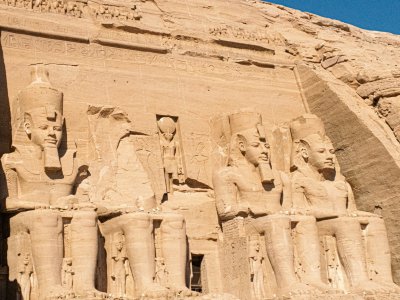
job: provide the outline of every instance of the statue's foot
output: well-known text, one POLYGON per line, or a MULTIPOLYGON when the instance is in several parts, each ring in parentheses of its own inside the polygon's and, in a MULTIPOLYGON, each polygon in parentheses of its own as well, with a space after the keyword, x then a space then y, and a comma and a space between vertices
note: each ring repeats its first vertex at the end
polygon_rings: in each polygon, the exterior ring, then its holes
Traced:
POLYGON ((145 286, 140 294, 141 297, 156 298, 160 298, 167 297, 171 292, 166 288, 156 283, 155 283, 145 286))
POLYGON ((170 289, 180 296, 188 297, 193 296, 197 296, 202 295, 199 293, 191 290, 185 286, 169 286, 170 289))
POLYGON ((49 288, 49 289, 45 294, 43 298, 43 299, 47 300, 62 299, 67 299, 72 298, 76 295, 72 291, 61 286, 57 286, 57 285, 49 288))
POLYGON ((288 297, 300 295, 318 295, 322 293, 316 288, 303 283, 297 282, 294 283, 281 288, 280 289, 280 295, 283 297, 288 297))
POLYGON ((335 288, 334 288, 320 281, 309 281, 308 280, 307 285, 314 287, 323 293, 328 294, 342 294, 345 292, 339 289, 335 288))
POLYGON ((351 288, 351 292, 358 294, 367 294, 386 293, 390 293, 390 289, 381 284, 368 280, 359 283, 352 286, 351 288))

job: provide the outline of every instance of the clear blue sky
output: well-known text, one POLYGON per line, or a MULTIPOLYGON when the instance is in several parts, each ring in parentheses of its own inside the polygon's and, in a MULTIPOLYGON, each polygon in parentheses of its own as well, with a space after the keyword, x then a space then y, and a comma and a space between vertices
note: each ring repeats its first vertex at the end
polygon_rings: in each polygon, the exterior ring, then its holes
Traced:
POLYGON ((400 34, 400 0, 270 0, 270 2, 282 5, 300 10, 309 12, 326 17, 339 20, 356 26, 362 28, 371 30, 391 32, 391 33, 400 34))

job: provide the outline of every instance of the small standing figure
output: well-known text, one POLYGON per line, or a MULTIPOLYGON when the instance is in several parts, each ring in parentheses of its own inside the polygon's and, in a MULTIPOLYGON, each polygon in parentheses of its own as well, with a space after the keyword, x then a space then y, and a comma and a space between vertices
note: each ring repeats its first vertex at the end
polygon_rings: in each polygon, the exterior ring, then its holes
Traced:
POLYGON ((164 173, 166 185, 167 192, 173 194, 173 181, 178 180, 180 184, 184 184, 185 180, 180 145, 174 138, 176 134, 176 124, 174 120, 170 117, 163 117, 158 120, 158 126, 161 134, 160 139, 161 148, 164 168, 164 173))
POLYGON ((74 272, 72 266, 72 259, 70 258, 64 258, 62 272, 62 286, 66 288, 69 291, 71 291, 73 287, 73 278, 74 272))
POLYGON ((254 299, 264 299, 266 296, 264 285, 264 278, 263 265, 264 257, 261 252, 260 243, 257 236, 257 239, 250 240, 249 247, 249 256, 250 272, 252 288, 252 292, 254 296, 254 299))
POLYGON ((168 286, 168 272, 163 258, 159 257, 155 259, 156 261, 156 267, 155 278, 155 282, 163 286, 168 286))
POLYGON ((17 299, 20 300, 30 300, 31 291, 32 287, 33 273, 33 267, 31 258, 29 253, 19 253, 18 255, 19 259, 18 278, 17 280, 19 285, 19 291, 17 295, 17 299))
POLYGON ((118 232, 115 236, 115 241, 113 246, 112 259, 112 273, 111 277, 113 281, 113 295, 117 297, 122 297, 126 296, 126 278, 129 273, 127 262, 127 257, 124 246, 124 235, 118 232))

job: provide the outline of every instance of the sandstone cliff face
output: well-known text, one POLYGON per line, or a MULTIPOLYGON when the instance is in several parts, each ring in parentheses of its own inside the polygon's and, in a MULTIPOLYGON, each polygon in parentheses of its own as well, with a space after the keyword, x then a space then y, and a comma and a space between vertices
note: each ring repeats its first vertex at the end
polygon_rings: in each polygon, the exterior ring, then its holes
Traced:
MULTIPOLYGON (((382 213, 388 228, 395 279, 400 284, 400 229, 397 218, 400 208, 400 78, 400 37, 386 33, 366 31, 347 24, 273 4, 247 0, 213 1, 202 0, 186 1, 171 0, 139 1, 70 1, 46 0, 31 2, 22 0, 0 1, 0 28, 1 38, 0 61, 0 153, 9 152, 15 123, 15 100, 20 90, 29 83, 29 65, 39 63, 47 63, 53 84, 65 93, 65 116, 70 120, 68 139, 75 139, 82 159, 88 157, 87 103, 122 107, 129 115, 134 125, 136 148, 160 201, 165 188, 160 165, 157 118, 161 116, 179 117, 180 139, 183 148, 185 173, 195 188, 210 189, 212 168, 222 164, 219 154, 222 136, 210 128, 215 116, 249 106, 261 113, 270 138, 274 140, 273 130, 305 112, 313 112, 324 121, 328 136, 332 139, 344 174, 352 186, 360 209, 382 213)), ((209 196, 198 197, 202 201, 192 204, 184 201, 186 191, 169 205, 171 210, 180 211, 189 216, 188 233, 198 252, 214 254, 218 223, 213 210, 211 221, 206 225, 189 210, 195 208, 202 212, 212 210, 209 196), (207 244, 198 243, 206 235, 207 244), (202 223, 201 234, 195 231, 202 223)), ((275 168, 288 171, 288 163, 281 146, 275 145, 275 168)), ((209 271, 210 292, 219 291, 218 271, 209 271)), ((218 258, 212 257, 213 264, 218 258)))

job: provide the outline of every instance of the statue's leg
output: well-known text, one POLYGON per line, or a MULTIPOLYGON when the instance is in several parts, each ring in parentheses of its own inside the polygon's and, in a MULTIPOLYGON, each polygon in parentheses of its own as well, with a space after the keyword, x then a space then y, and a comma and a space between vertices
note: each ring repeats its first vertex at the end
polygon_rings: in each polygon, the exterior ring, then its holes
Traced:
POLYGON ((315 218, 310 216, 296 216, 295 219, 296 223, 295 230, 295 242, 298 255, 304 274, 302 277, 302 282, 309 284, 325 292, 338 292, 338 291, 330 287, 322 281, 321 273, 320 250, 318 230, 315 218))
MULTIPOLYGON (((374 280, 381 283, 394 291, 399 291, 400 287, 394 284, 391 269, 391 257, 389 245, 386 228, 385 224, 383 219, 379 218, 368 218, 367 222, 366 231, 366 243, 368 259, 368 263, 375 274, 374 280)), ((363 223, 361 219, 361 223, 363 223)))
POLYGON ((182 215, 171 213, 167 213, 163 215, 163 220, 161 224, 161 241, 162 253, 168 275, 168 283, 170 287, 177 291, 186 295, 191 295, 192 293, 186 286, 186 275, 187 251, 186 230, 184 218, 182 215))
POLYGON ((95 291, 95 273, 97 260, 98 246, 98 236, 97 217, 95 211, 76 211, 73 216, 71 223, 71 245, 72 265, 74 272, 73 291, 79 295, 86 295, 89 293, 96 294, 101 292, 95 291))
POLYGON ((30 234, 33 260, 38 283, 39 294, 40 299, 53 296, 62 295, 68 292, 61 287, 61 274, 63 254, 62 221, 58 212, 47 210, 38 210, 30 212, 29 217, 31 221, 30 234))
POLYGON ((317 290, 306 285, 307 284, 300 283, 295 273, 294 264, 294 252, 291 234, 291 221, 289 217, 281 215, 273 215, 263 218, 263 226, 265 234, 267 253, 276 277, 277 284, 281 295, 292 295, 307 294, 315 292, 317 293, 317 290))
POLYGON ((329 227, 327 229, 333 230, 337 243, 338 252, 342 263, 350 283, 352 291, 357 293, 370 292, 381 292, 385 290, 379 285, 369 280, 367 270, 365 253, 362 241, 360 224, 356 219, 348 217, 342 217, 333 219, 320 221, 319 220, 318 225, 323 232, 325 227, 329 227))
POLYGON ((155 296, 166 293, 166 289, 153 282, 153 279, 155 275, 155 250, 153 234, 153 222, 149 215, 145 213, 130 213, 120 217, 123 231, 125 236, 127 254, 134 279, 137 293, 138 295, 155 296))

